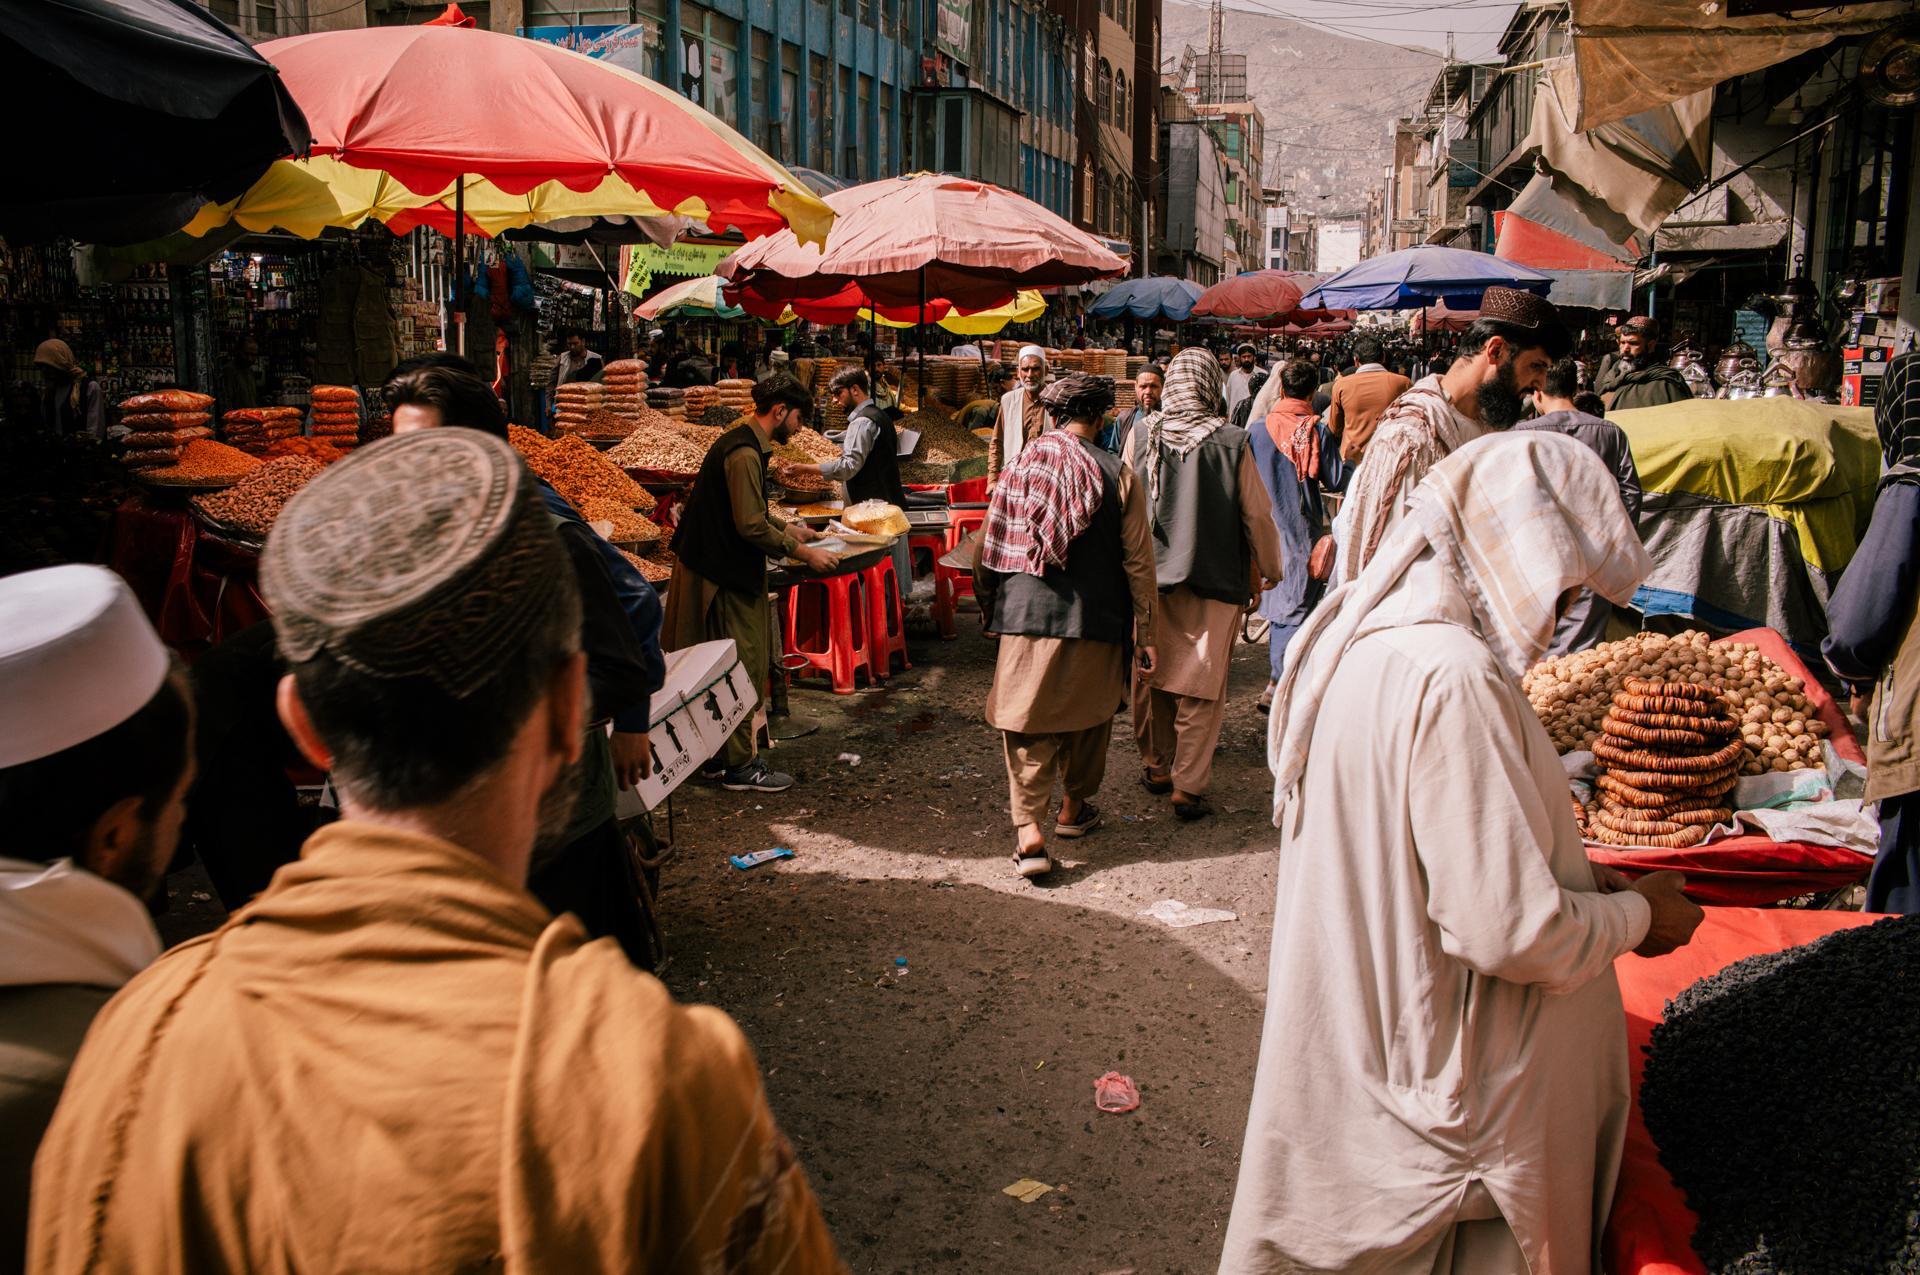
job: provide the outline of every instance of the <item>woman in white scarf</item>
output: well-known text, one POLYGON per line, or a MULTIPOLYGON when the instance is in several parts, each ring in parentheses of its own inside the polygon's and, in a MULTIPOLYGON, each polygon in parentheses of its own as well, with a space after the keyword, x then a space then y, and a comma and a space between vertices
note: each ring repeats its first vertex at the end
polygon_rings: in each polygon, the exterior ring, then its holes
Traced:
POLYGON ((1627 883, 1590 867, 1573 815, 1563 768, 1518 683, 1523 670, 1547 647, 1562 600, 1583 587, 1624 603, 1650 567, 1606 466, 1577 440, 1531 432, 1471 442, 1436 466, 1361 577, 1331 593, 1297 638, 1272 713, 1270 744, 1281 838, 1266 1025, 1222 1272, 1360 1271, 1394 1275, 1590 1275, 1617 1171, 1629 1101, 1621 1003, 1611 964, 1629 949, 1653 955, 1684 942, 1699 915, 1669 873, 1627 883))

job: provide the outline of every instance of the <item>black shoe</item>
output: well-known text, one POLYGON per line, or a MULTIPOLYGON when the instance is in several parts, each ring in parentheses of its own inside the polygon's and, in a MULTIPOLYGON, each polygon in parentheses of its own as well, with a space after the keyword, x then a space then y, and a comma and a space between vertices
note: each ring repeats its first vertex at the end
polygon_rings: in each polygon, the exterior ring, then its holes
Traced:
POLYGON ((1193 821, 1208 817, 1215 812, 1204 796, 1184 802, 1177 801, 1171 802, 1175 815, 1183 821, 1193 821))
POLYGON ((796 783, 793 777, 784 773, 772 770, 762 758, 757 756, 741 766, 726 770, 721 778, 721 786, 730 791, 777 793, 790 789, 796 783))

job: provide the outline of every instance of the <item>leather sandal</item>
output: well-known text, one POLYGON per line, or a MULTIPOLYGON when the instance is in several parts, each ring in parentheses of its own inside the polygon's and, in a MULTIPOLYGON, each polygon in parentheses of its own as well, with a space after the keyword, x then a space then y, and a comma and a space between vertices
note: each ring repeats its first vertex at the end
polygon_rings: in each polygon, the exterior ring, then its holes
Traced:
POLYGON ((1054 864, 1046 850, 1044 846, 1036 852, 1016 851, 1014 859, 1019 876, 1030 879, 1046 875, 1052 871, 1054 864))
POLYGON ((1204 796, 1197 796, 1188 801, 1180 801, 1176 800, 1171 803, 1177 817, 1185 821, 1193 821, 1208 817, 1215 812, 1204 796))
POLYGON ((1156 779, 1150 769, 1143 769, 1141 781, 1142 787, 1148 792, 1155 795, 1165 795, 1171 792, 1173 787, 1170 774, 1156 779))
POLYGON ((1100 810, 1090 801, 1083 801, 1080 818, 1070 823, 1063 820, 1056 821, 1054 830, 1057 836, 1065 838, 1076 838, 1083 837, 1098 827, 1102 818, 1100 810))

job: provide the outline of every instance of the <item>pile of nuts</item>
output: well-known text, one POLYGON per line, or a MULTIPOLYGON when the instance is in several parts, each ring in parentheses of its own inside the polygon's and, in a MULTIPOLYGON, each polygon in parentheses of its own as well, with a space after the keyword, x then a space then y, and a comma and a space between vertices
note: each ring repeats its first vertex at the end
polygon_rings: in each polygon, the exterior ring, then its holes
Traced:
POLYGON ((647 414, 625 439, 606 454, 609 460, 620 466, 655 470, 675 474, 698 473, 706 453, 685 436, 671 419, 650 409, 643 409, 647 414))
POLYGON ((319 461, 303 456, 288 456, 261 463, 232 487, 217 493, 193 497, 192 503, 199 512, 217 523, 254 536, 266 536, 280 512, 297 491, 325 469, 319 461))
POLYGON ((531 470, 549 483, 577 509, 584 500, 596 497, 606 498, 643 512, 651 512, 656 503, 650 493, 633 481, 619 466, 582 439, 571 435, 552 440, 541 439, 536 449, 523 444, 510 425, 509 438, 525 457, 531 470))
POLYGON ((673 555, 668 553, 658 557, 642 557, 624 549, 620 551, 645 579, 656 585, 663 584, 670 580, 673 568, 673 555))
POLYGON ((1647 633, 1539 663, 1524 676, 1523 688, 1558 752, 1592 751, 1615 699, 1628 678, 1703 684, 1718 692, 1730 706, 1747 750, 1740 771, 1746 775, 1824 767, 1822 743, 1829 730, 1806 696, 1804 683, 1772 662, 1750 643, 1712 643, 1704 632, 1690 631, 1672 636, 1647 633))
POLYGON ((582 500, 576 509, 587 522, 605 522, 612 525, 608 540, 620 543, 651 543, 660 540, 663 533, 657 523, 618 501, 596 497, 582 500))

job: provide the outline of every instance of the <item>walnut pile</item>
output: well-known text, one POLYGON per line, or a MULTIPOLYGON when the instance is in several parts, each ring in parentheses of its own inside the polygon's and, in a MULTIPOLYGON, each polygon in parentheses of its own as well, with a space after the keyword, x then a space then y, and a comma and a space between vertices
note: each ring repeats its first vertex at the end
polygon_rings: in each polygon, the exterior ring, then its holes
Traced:
POLYGON ((1558 752, 1591 751, 1614 699, 1628 677, 1667 682, 1697 682, 1713 687, 1729 701, 1747 749, 1740 772, 1747 775, 1823 767, 1822 743, 1828 730, 1805 694, 1805 684, 1765 657, 1753 644, 1712 642, 1704 632, 1688 631, 1674 636, 1646 633, 1537 664, 1523 678, 1523 688, 1558 752))

